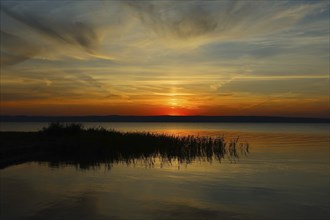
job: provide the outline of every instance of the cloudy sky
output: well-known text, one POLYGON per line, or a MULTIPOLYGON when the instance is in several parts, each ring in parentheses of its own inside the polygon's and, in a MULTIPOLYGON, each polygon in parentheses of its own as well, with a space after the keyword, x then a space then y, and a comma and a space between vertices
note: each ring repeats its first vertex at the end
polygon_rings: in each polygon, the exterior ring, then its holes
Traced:
POLYGON ((96 0, 72 1, 31 0, 27 1, 1 0, 1 115, 104 115, 116 114, 127 115, 265 115, 284 116, 329 117, 329 1, 296 1, 276 1, 266 0, 244 1, 229 0, 213 1, 121 1, 96 0))

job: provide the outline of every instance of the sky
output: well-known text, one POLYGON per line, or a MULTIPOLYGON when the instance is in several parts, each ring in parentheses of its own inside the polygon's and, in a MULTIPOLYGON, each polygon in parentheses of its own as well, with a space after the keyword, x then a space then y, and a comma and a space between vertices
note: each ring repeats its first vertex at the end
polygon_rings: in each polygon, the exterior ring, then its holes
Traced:
POLYGON ((240 1, 233 0, 205 1, 145 1, 73 0, 69 1, 35 0, 1 0, 1 115, 219 115, 329 117, 329 1, 268 0, 240 1))

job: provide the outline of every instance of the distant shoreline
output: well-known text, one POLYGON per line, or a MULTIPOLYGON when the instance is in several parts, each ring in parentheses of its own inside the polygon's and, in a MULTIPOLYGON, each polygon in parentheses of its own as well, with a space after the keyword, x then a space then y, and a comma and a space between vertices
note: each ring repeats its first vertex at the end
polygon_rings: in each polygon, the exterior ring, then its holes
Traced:
POLYGON ((119 115, 99 116, 11 116, 5 115, 0 117, 0 122, 66 122, 185 122, 189 123, 200 122, 206 122, 210 123, 214 122, 235 123, 330 123, 330 118, 314 118, 292 117, 259 116, 166 116, 168 115, 160 116, 123 116, 119 115))

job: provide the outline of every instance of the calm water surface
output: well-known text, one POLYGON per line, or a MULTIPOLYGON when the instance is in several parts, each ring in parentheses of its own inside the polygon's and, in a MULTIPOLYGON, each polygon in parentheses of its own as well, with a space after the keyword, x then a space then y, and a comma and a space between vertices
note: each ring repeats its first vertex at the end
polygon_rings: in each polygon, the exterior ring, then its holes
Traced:
MULTIPOLYGON (((239 136, 240 140, 249 142, 251 151, 247 156, 242 156, 235 161, 226 159, 221 162, 196 161, 187 165, 176 163, 162 167, 157 162, 153 168, 147 167, 142 163, 134 165, 116 164, 110 169, 103 165, 88 170, 66 165, 53 167, 46 163, 29 163, 13 166, 0 170, 1 179, 0 214, 1 219, 168 219, 329 219, 329 124, 298 124, 206 123, 84 123, 85 127, 95 127, 114 128, 121 131, 147 131, 181 135, 193 134, 203 136, 224 136, 228 139, 239 136)), ((1 130, 32 131, 38 130, 48 123, 1 123, 1 130)))

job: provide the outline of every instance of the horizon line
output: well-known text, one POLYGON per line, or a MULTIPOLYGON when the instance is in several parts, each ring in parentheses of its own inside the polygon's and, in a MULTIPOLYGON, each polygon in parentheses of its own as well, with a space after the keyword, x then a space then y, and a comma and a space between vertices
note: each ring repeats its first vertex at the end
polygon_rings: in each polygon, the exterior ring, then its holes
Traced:
POLYGON ((120 122, 153 123, 160 123, 164 122, 173 123, 330 123, 330 118, 314 118, 294 117, 272 116, 204 116, 202 115, 186 116, 160 115, 156 116, 145 116, 123 115, 91 116, 47 116, 28 116, 24 115, 14 116, 4 116, 0 115, 0 122, 60 122, 67 123, 100 122, 120 122))
POLYGON ((118 114, 102 115, 1 115, 0 113, 0 117, 249 117, 270 118, 290 118, 319 119, 330 119, 330 114, 329 117, 323 117, 303 116, 287 116, 271 115, 273 116, 267 115, 122 115, 118 114))

